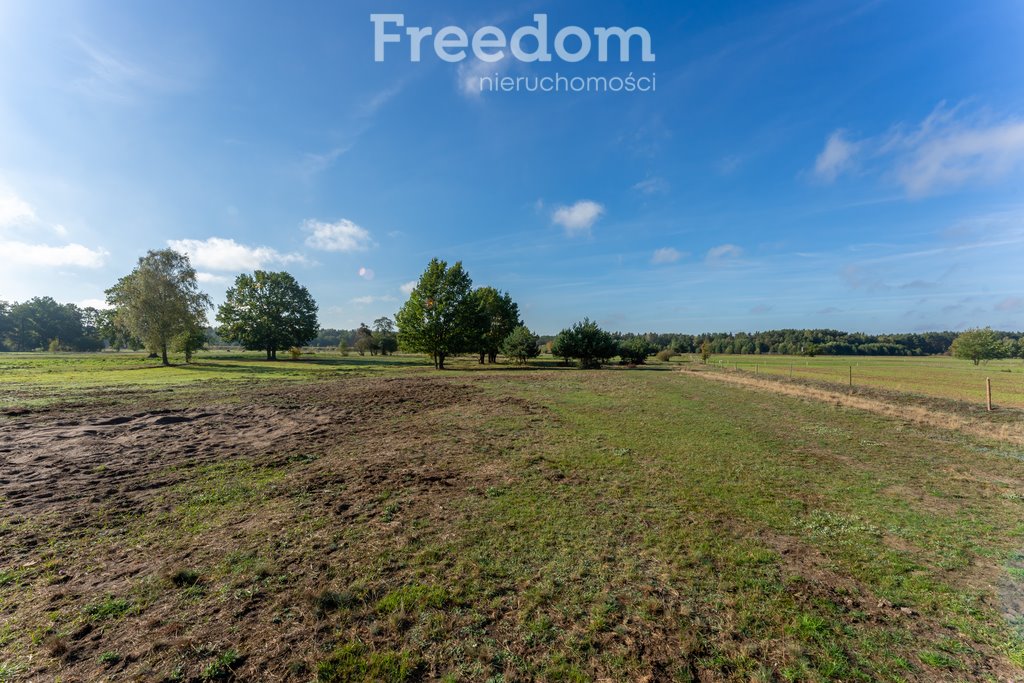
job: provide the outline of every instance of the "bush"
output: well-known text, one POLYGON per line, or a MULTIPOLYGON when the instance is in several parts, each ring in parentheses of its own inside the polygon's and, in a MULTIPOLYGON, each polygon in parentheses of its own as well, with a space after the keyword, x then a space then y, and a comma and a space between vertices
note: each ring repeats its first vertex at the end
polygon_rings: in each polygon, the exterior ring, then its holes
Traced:
POLYGON ((514 359, 521 364, 525 364, 528 359, 534 358, 539 355, 538 338, 526 326, 518 326, 506 337, 502 344, 502 353, 507 356, 514 359))
POLYGON ((597 323, 586 318, 571 327, 561 331, 554 341, 552 348, 552 353, 563 358, 567 361, 571 358, 575 358, 579 367, 583 369, 596 369, 618 354, 618 345, 611 335, 598 327, 597 323))
POLYGON ((644 364, 647 358, 656 351, 656 347, 652 344, 642 337, 634 337, 620 342, 618 350, 618 354, 624 364, 633 364, 635 365, 644 364))
POLYGON ((670 361, 677 353, 671 349, 667 348, 660 351, 656 354, 656 357, 659 361, 666 362, 670 361))
POLYGON ((293 346, 289 348, 289 352, 291 356, 292 360, 299 360, 303 354, 303 350, 299 347, 293 346))

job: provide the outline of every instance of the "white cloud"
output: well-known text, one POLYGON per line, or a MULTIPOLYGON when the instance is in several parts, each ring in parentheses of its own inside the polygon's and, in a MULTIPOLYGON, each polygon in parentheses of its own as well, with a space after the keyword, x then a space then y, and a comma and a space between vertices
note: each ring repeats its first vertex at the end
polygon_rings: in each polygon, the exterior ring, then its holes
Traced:
POLYGON ((44 244, 33 244, 17 241, 0 241, 0 262, 8 266, 62 267, 99 268, 105 264, 110 253, 102 249, 92 249, 80 244, 75 243, 59 246, 52 246, 44 244))
POLYGON ((817 178, 826 182, 833 182, 839 175, 850 167, 860 145, 847 139, 844 130, 837 130, 830 135, 823 150, 818 156, 815 163, 814 172, 817 178))
POLYGON ((651 262, 656 265, 673 263, 682 258, 682 253, 674 248, 668 247, 657 249, 654 253, 651 262))
POLYGON ((399 82, 394 85, 385 89, 378 91, 361 103, 360 108, 360 114, 365 117, 371 117, 380 109, 401 92, 404 86, 404 82, 399 82))
POLYGON ((89 298, 76 302, 76 305, 81 308, 93 308, 99 310, 106 310, 111 307, 105 299, 101 299, 89 298))
POLYGON ((398 300, 394 297, 389 295, 384 295, 382 296, 363 296, 352 299, 352 303, 360 305, 370 305, 379 302, 395 302, 398 300))
POLYGON ((992 182, 1008 175, 1024 164, 1024 119, 1011 117, 995 118, 990 115, 965 113, 962 107, 947 108, 943 102, 922 121, 910 128, 903 124, 895 126, 886 134, 857 141, 846 139, 844 131, 838 130, 831 135, 815 163, 814 176, 830 183, 854 166, 853 162, 903 188, 908 196, 921 197, 955 189, 976 182, 992 182))
POLYGON ((0 227, 4 227, 29 222, 35 222, 37 217, 32 206, 20 198, 12 191, 0 188, 0 227))
POLYGON ((956 109, 947 111, 941 105, 911 133, 896 132, 883 147, 882 152, 892 151, 897 154, 895 177, 909 195, 917 197, 931 194, 940 190, 958 187, 973 181, 991 181, 1006 175, 1024 162, 1024 120, 1009 119, 997 122, 956 120, 956 109))
POLYGON ((400 291, 407 296, 410 295, 417 285, 417 281, 413 280, 405 283, 400 286, 400 291))
POLYGON ((375 273, 371 268, 361 267, 358 272, 358 275, 362 278, 369 281, 373 280, 375 277, 375 273))
POLYGON ((669 188, 669 184, 664 178, 656 177, 652 177, 639 182, 632 186, 632 189, 646 195, 664 194, 668 192, 669 188))
POLYGON ((741 248, 732 244, 725 244, 709 249, 707 253, 707 260, 711 263, 716 263, 742 256, 743 252, 741 248))
POLYGON ((215 271, 230 271, 235 272, 261 269, 270 264, 304 263, 305 259, 302 255, 293 253, 285 254, 266 246, 251 247, 226 238, 212 237, 205 240, 184 239, 167 241, 168 246, 174 250, 188 255, 194 267, 215 271))
POLYGON ((605 212, 605 208, 602 204, 589 200, 580 200, 570 206, 560 206, 552 214, 553 223, 560 225, 565 229, 567 235, 571 237, 582 234, 589 234, 591 227, 605 212))
POLYGON ((364 251, 374 245, 371 235, 367 230, 347 219, 342 219, 334 223, 330 223, 309 219, 304 222, 302 229, 310 233, 305 242, 307 246, 320 250, 345 253, 359 251, 364 251))
POLYGON ((460 63, 457 69, 458 89, 465 96, 471 98, 480 98, 483 93, 489 91, 489 85, 485 82, 481 82, 482 78, 489 77, 494 80, 496 73, 499 77, 507 71, 511 64, 511 61, 507 54, 505 58, 497 62, 486 62, 475 59, 467 59, 460 63))
POLYGON ((196 273, 197 282, 209 284, 223 284, 231 281, 228 277, 200 271, 196 273))
POLYGON ((326 152, 322 153, 305 153, 299 165, 300 175, 307 178, 323 172, 332 167, 337 160, 352 148, 352 144, 344 144, 332 148, 326 152))

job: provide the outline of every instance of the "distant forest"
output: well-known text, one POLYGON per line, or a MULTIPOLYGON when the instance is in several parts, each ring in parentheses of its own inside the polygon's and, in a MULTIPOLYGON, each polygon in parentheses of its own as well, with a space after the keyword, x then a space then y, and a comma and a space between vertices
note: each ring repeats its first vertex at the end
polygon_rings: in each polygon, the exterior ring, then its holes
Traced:
MULTIPOLYGON (((956 333, 951 331, 873 335, 826 329, 803 330, 785 329, 746 333, 712 333, 696 334, 648 333, 644 334, 614 333, 613 337, 620 340, 642 337, 659 349, 670 349, 679 353, 697 353, 706 340, 712 354, 856 355, 873 356, 922 356, 948 353, 956 333)), ((20 303, 0 302, 0 351, 62 350, 93 351, 105 348, 138 348, 142 345, 118 338, 117 330, 110 324, 109 312, 59 303, 49 297, 39 297, 20 303)), ((358 330, 323 328, 309 346, 321 348, 356 347, 358 330)), ((1009 342, 1015 357, 1024 357, 1024 334, 1017 332, 998 332, 999 336, 1009 342)), ((213 328, 207 328, 206 334, 209 345, 225 345, 213 328)), ((554 340, 554 336, 540 336, 541 345, 554 340)))

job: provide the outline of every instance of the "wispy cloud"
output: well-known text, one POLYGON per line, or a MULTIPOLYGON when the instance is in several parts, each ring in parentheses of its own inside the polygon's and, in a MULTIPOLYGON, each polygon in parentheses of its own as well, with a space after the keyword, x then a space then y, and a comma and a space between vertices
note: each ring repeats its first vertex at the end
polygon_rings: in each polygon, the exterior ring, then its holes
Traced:
POLYGON ((831 134, 827 140, 824 148, 815 161, 814 174, 817 178, 825 182, 834 182, 839 175, 850 168, 861 143, 853 142, 847 139, 845 130, 837 130, 831 134))
POLYGON ((364 296, 353 298, 352 303, 359 305, 371 305, 375 303, 384 303, 397 302, 396 297, 389 295, 374 296, 364 296))
POLYGON ((590 234, 591 228, 606 211, 602 204, 589 200, 580 200, 569 206, 558 206, 552 214, 552 222, 563 227, 567 236, 571 237, 590 234))
POLYGON ((715 162, 714 167, 717 173, 724 176, 730 175, 737 171, 744 163, 743 157, 736 155, 728 155, 721 158, 715 162))
POLYGON ((319 250, 344 253, 365 251, 374 245, 372 237, 368 230, 347 219, 341 219, 333 223, 325 222, 313 219, 304 221, 303 230, 310 233, 305 242, 307 246, 319 250))
POLYGON ((670 185, 666 179, 659 177, 651 177, 632 185, 632 189, 645 195, 665 194, 669 191, 670 185))
POLYGON ((94 40, 78 37, 74 41, 80 50, 85 73, 71 83, 71 89, 92 98, 123 103, 132 103, 143 93, 171 93, 185 91, 188 87, 188 79, 175 72, 185 68, 190 69, 194 68, 191 58, 186 58, 182 55, 175 55, 174 60, 165 60, 162 67, 145 65, 137 59, 126 56, 113 48, 94 40))
POLYGON ((19 197, 11 190, 0 187, 0 228, 8 227, 28 223, 32 223, 38 220, 35 211, 31 205, 19 197))
POLYGON ((741 257, 744 254, 742 248, 733 244, 724 244, 709 249, 705 258, 709 264, 718 264, 741 257))
POLYGON ((104 299, 88 298, 75 302, 78 307, 83 308, 93 308, 99 310, 105 310, 111 308, 111 305, 104 299))
MULTIPOLYGON (((299 253, 283 253, 266 246, 253 247, 239 243, 232 239, 211 237, 204 240, 184 239, 166 241, 170 248, 181 253, 187 254, 195 267, 215 271, 239 272, 261 269, 268 265, 279 264, 305 263, 306 259, 299 253)), ((214 282, 208 278, 207 282, 214 282)))
POLYGON ((831 182, 854 168, 860 168, 902 188, 908 196, 916 198, 953 190, 972 183, 993 182, 1005 177, 1024 165, 1024 119, 1017 117, 996 118, 989 114, 966 112, 962 106, 948 108, 941 102, 923 121, 911 127, 900 123, 885 134, 856 141, 849 139, 843 130, 833 131, 816 160, 813 175, 820 180, 831 182))
POLYGON ((481 79, 488 77, 502 77, 512 65, 512 60, 507 54, 504 59, 494 62, 486 62, 473 58, 467 59, 459 64, 457 70, 457 85, 460 93, 470 99, 479 99, 485 91, 484 83, 481 79))
POLYGON ((109 254, 105 249, 89 247, 76 243, 54 245, 37 241, 40 232, 47 232, 62 238, 67 236, 68 230, 62 225, 42 220, 36 210, 29 202, 23 199, 11 188, 0 186, 0 232, 7 238, 0 240, 0 263, 12 268, 19 267, 65 267, 98 268, 106 264, 109 254))
POLYGON ((1024 311, 1024 298, 1020 297, 1007 297, 995 305, 995 310, 1002 312, 1013 312, 1024 311))
POLYGON ((198 271, 196 274, 196 278, 198 282, 206 284, 225 284, 231 281, 229 277, 206 272, 198 271))
POLYGON ((410 295, 417 285, 417 281, 413 280, 402 284, 399 288, 401 292, 407 296, 410 295))
POLYGON ((94 269, 102 267, 106 264, 109 254, 105 249, 94 249, 75 243, 58 246, 43 244, 35 244, 18 241, 0 241, 0 263, 8 267, 26 266, 39 267, 73 267, 94 269))
POLYGON ((332 167, 337 160, 352 148, 352 144, 345 144, 336 146, 323 153, 305 153, 299 163, 299 174, 305 178, 309 178, 325 171, 332 167))
POLYGON ((359 115, 367 118, 373 116, 383 107, 394 98, 401 93, 405 86, 405 81, 399 81, 393 85, 378 91, 366 98, 361 104, 358 111, 359 115))
POLYGON ((672 247, 658 248, 652 256, 651 263, 657 265, 670 264, 678 261, 683 257, 683 253, 672 247))

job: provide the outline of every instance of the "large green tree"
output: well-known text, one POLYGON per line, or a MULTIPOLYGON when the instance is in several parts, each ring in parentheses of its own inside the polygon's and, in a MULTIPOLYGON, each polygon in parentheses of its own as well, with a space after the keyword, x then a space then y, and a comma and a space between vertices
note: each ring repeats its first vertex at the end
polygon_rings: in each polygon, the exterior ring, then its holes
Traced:
POLYGON ((409 298, 396 315, 399 345, 405 351, 431 355, 436 369, 444 369, 444 362, 447 357, 472 350, 476 309, 472 294, 472 281, 459 261, 449 268, 447 262, 434 258, 419 279, 409 298))
POLYGON ((107 300, 115 310, 115 321, 133 336, 142 341, 149 350, 160 355, 163 365, 169 365, 168 349, 177 337, 205 324, 206 310, 212 306, 208 295, 199 290, 195 272, 187 256, 170 249, 150 251, 138 261, 136 268, 106 291, 107 300))
POLYGON ((318 306, 306 288, 302 286, 288 272, 269 272, 258 270, 251 275, 243 273, 237 277, 233 287, 227 291, 225 301, 218 310, 216 318, 221 325, 216 332, 226 341, 238 341, 245 349, 265 351, 267 360, 276 360, 277 351, 302 346, 317 336, 319 328, 317 316, 318 306))
POLYGON ((1008 346, 998 334, 989 328, 967 330, 956 337, 951 345, 952 353, 954 357, 970 360, 976 365, 991 360, 1009 357, 1011 352, 1008 346))
POLYGON ((492 287, 481 287, 473 291, 474 305, 476 309, 476 318, 474 327, 473 342, 481 364, 486 360, 490 363, 495 363, 502 344, 509 334, 521 324, 518 307, 507 292, 500 292, 492 287))

